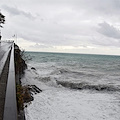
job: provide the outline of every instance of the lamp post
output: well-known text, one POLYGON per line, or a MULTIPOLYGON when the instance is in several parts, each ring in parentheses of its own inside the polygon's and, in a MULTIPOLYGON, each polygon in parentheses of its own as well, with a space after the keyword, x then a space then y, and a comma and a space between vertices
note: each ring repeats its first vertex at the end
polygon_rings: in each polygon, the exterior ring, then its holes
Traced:
MULTIPOLYGON (((5 24, 5 16, 0 12, 0 27, 3 28, 3 26, 1 24, 5 24)), ((1 28, 0 31, 0 43, 1 41, 1 37, 2 39, 1 32, 1 28)))

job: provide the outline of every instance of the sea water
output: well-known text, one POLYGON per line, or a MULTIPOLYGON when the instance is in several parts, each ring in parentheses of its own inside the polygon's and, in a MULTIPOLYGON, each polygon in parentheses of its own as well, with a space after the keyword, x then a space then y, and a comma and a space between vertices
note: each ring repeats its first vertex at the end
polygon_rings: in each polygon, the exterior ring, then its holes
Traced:
POLYGON ((102 119, 109 120, 120 120, 120 113, 119 115, 120 107, 120 56, 96 55, 81 54, 61 53, 55 53, 33 52, 26 52, 26 55, 31 57, 32 59, 28 61, 28 68, 25 72, 25 76, 22 79, 22 85, 30 84, 34 84, 38 87, 44 91, 34 96, 34 100, 25 110, 27 120, 104 120, 102 119), (36 70, 31 69, 33 66, 36 70))

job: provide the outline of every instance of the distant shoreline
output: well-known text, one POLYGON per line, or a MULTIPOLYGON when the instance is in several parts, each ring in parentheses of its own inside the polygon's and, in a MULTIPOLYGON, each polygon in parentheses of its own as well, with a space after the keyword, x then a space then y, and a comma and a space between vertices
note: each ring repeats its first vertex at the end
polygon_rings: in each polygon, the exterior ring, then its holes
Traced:
POLYGON ((111 56, 120 57, 120 55, 114 55, 110 54, 112 55, 102 54, 93 54, 81 53, 69 53, 57 52, 47 52, 35 51, 24 51, 26 52, 30 53, 28 52, 37 53, 44 53, 49 54, 47 53, 54 54, 70 54, 75 55, 73 54, 78 55, 92 55, 95 56, 93 55, 98 56, 111 56))

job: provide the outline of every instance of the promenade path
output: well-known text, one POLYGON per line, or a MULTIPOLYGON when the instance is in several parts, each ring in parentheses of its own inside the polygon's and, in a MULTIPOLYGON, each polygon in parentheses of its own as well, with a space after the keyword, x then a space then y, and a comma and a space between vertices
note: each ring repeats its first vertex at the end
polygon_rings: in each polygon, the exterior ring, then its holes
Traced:
POLYGON ((0 60, 3 58, 4 54, 8 51, 12 44, 10 42, 6 43, 8 42, 1 42, 0 45, 0 60))
POLYGON ((13 43, 9 42, 10 43, 3 42, 1 43, 0 44, 0 120, 3 120, 4 108, 5 101, 6 89, 8 76, 9 68, 10 54, 10 50, 13 43))

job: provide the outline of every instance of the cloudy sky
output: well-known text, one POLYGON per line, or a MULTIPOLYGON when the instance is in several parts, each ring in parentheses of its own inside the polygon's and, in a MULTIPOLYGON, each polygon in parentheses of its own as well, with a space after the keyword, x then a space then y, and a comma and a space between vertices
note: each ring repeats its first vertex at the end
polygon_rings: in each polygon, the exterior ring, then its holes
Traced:
POLYGON ((31 51, 64 52, 74 53, 107 54, 111 54, 120 55, 120 0, 1 0, 0 5, 1 12, 6 16, 6 23, 2 31, 2 35, 3 35, 2 39, 15 39, 13 34, 17 34, 17 40, 15 40, 19 46, 27 51, 31 51))

